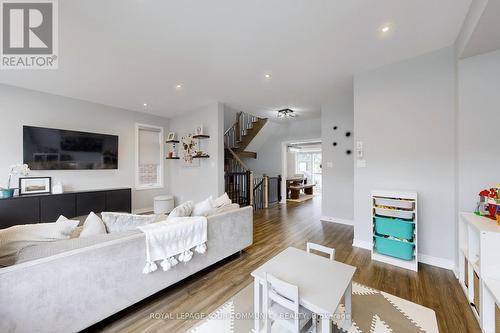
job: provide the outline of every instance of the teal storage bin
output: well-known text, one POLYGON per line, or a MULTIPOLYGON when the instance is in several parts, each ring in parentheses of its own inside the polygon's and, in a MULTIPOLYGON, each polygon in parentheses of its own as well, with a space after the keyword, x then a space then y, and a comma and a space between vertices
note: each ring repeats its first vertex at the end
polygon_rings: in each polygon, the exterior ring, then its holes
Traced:
POLYGON ((375 250, 380 253, 386 255, 409 261, 413 259, 413 255, 415 244, 387 238, 381 237, 383 236, 374 235, 375 250))
POLYGON ((411 240, 413 239, 413 237, 415 226, 415 222, 400 219, 381 217, 375 217, 374 220, 375 226, 375 230, 376 234, 383 235, 391 236, 402 239, 411 240))

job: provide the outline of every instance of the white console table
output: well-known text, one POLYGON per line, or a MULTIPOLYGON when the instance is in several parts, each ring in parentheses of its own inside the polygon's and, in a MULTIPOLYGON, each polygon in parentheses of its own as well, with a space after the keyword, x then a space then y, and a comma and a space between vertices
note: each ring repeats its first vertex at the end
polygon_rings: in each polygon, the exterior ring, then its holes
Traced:
POLYGON ((486 333, 497 333, 500 326, 499 310, 500 304, 500 226, 493 220, 470 213, 461 213, 459 225, 459 280, 474 313, 480 324, 482 331, 486 333))

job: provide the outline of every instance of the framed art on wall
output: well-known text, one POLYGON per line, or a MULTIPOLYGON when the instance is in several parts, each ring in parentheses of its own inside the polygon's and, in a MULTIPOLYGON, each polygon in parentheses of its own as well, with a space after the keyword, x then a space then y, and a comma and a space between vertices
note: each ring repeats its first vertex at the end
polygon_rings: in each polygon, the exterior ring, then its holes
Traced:
POLYGON ((51 193, 51 177, 20 177, 19 180, 19 195, 42 194, 51 193))
POLYGON ((167 141, 171 141, 175 140, 175 136, 176 136, 175 132, 169 132, 167 137, 167 141))
POLYGON ((182 165, 188 167, 196 167, 201 165, 199 159, 193 159, 199 149, 198 143, 199 143, 197 139, 193 138, 193 133, 187 133, 182 135, 180 140, 181 144, 181 150, 180 154, 181 154, 182 165))

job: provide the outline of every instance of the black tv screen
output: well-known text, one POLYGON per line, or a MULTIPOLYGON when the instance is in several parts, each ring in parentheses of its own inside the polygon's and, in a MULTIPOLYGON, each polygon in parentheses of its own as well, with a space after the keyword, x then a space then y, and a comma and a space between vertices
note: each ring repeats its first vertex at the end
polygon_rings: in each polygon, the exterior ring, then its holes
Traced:
POLYGON ((118 136, 75 131, 27 126, 23 126, 23 149, 24 163, 29 165, 31 170, 72 170, 95 169, 118 169, 118 136))

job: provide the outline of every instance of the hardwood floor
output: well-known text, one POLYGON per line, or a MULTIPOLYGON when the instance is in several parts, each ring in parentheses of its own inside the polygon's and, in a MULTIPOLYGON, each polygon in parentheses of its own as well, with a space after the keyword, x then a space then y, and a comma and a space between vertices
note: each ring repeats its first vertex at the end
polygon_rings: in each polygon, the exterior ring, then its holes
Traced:
POLYGON ((127 309, 88 329, 87 331, 122 332, 185 332, 201 318, 194 318, 199 313, 209 314, 244 287, 252 282, 250 272, 287 247, 292 246, 304 249, 306 241, 311 241, 336 248, 336 260, 358 267, 354 280, 366 285, 386 292, 436 310, 440 333, 471 333, 480 332, 479 326, 453 273, 447 270, 421 264, 417 273, 371 261, 369 251, 352 247, 353 229, 349 226, 320 221, 320 197, 310 201, 301 203, 292 203, 257 212, 254 217, 254 244, 244 251, 242 255, 235 255, 127 309))

